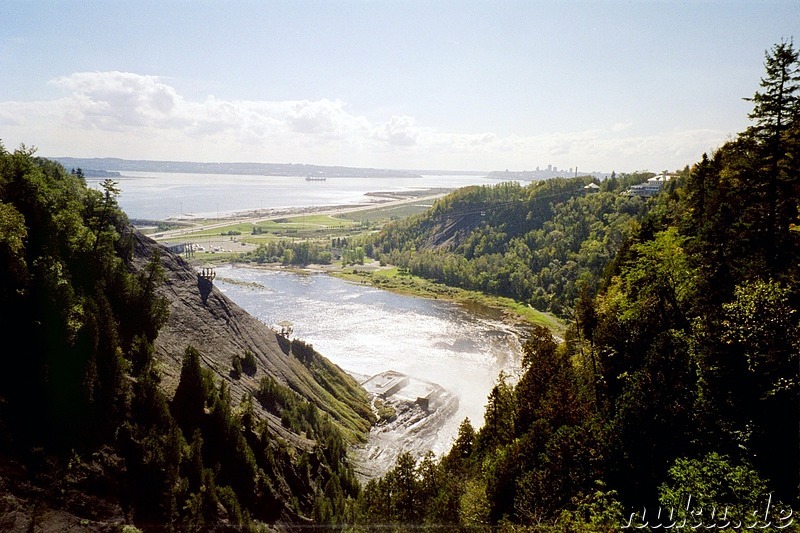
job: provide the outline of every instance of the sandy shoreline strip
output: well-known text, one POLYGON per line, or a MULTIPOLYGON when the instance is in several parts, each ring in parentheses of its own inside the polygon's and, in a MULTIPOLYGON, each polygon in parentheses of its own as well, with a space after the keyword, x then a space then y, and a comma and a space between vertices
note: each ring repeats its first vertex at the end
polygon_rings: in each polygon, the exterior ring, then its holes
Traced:
MULTIPOLYGON (((407 195, 394 192, 384 192, 367 193, 374 201, 356 204, 278 208, 251 210, 234 213, 209 223, 192 225, 191 228, 182 228, 160 232, 156 240, 167 240, 181 235, 189 229, 196 231, 219 228, 242 222, 251 222, 255 224, 278 218, 285 218, 310 214, 335 216, 380 208, 392 207, 421 202, 432 202, 448 193, 451 189, 427 189, 416 191, 408 191, 419 195, 407 195)), ((193 223, 194 219, 180 218, 170 218, 171 221, 193 223)))

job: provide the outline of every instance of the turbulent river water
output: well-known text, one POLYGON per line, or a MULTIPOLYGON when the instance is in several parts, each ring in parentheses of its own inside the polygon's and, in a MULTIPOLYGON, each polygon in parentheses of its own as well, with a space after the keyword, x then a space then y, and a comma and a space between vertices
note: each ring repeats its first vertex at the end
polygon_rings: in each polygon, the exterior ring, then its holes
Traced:
POLYGON ((270 326, 286 320, 292 323, 295 337, 304 340, 344 370, 358 377, 368 377, 386 370, 394 370, 441 385, 458 396, 459 409, 440 430, 432 449, 438 455, 448 450, 462 420, 468 417, 476 428, 483 424, 483 411, 487 397, 501 370, 513 375, 518 371, 520 351, 518 333, 498 318, 477 313, 450 302, 401 295, 346 281, 324 274, 304 274, 247 267, 217 267, 215 284, 229 297, 246 310, 270 326))

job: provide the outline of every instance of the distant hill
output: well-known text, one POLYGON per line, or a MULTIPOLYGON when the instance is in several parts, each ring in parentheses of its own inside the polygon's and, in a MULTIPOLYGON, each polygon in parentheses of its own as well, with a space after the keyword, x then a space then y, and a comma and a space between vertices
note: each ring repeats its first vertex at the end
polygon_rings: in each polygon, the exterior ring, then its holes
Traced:
POLYGON ((307 164, 286 164, 243 162, 226 163, 222 162, 213 163, 176 161, 131 160, 115 158, 91 158, 53 157, 49 159, 59 162, 67 169, 76 168, 123 172, 128 171, 224 174, 280 176, 360 177, 366 178, 381 177, 415 178, 420 176, 409 171, 385 169, 311 165, 307 164))

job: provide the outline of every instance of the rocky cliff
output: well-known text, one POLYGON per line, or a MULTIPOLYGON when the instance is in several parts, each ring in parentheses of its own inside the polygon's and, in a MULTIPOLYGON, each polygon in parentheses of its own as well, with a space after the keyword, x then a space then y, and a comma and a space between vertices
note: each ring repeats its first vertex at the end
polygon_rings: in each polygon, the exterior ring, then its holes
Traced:
MULTIPOLYGON (((163 384, 170 398, 178 383, 184 350, 189 344, 200 351, 204 364, 215 373, 217 378, 229 382, 232 398, 238 399, 245 393, 254 394, 262 377, 268 375, 290 388, 331 416, 352 440, 363 439, 369 430, 372 415, 367 394, 353 378, 318 354, 311 358, 304 352, 301 358, 291 351, 290 344, 273 330, 238 306, 215 287, 212 280, 205 279, 185 260, 142 234, 136 233, 134 268, 140 269, 158 252, 166 277, 159 293, 169 301, 169 319, 158 335, 155 345, 156 355, 162 363, 161 372, 163 384), (236 379, 231 373, 233 356, 243 357, 247 349, 256 357, 258 367, 252 376, 243 373, 236 379)), ((276 419, 274 426, 281 428, 282 436, 300 444, 303 439, 283 429, 276 419)), ((275 419, 274 415, 261 410, 261 414, 275 419)))

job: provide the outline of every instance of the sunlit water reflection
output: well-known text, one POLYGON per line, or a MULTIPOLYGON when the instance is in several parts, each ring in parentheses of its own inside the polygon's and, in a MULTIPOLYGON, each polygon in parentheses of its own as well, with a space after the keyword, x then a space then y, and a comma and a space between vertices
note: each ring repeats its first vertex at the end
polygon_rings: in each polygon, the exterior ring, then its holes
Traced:
POLYGON ((216 285, 237 304, 270 326, 287 320, 292 323, 295 337, 304 340, 343 369, 355 375, 369 376, 391 369, 439 384, 459 396, 459 408, 440 433, 433 450, 438 455, 448 450, 462 420, 467 416, 476 427, 482 425, 486 399, 501 370, 513 373, 518 370, 520 348, 517 333, 496 318, 477 315, 454 303, 395 294, 369 286, 356 284, 323 274, 303 274, 243 267, 217 267, 216 285))

